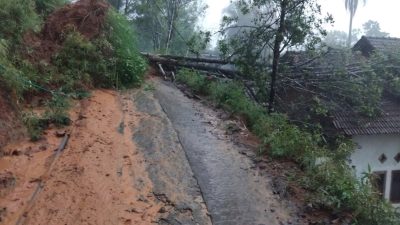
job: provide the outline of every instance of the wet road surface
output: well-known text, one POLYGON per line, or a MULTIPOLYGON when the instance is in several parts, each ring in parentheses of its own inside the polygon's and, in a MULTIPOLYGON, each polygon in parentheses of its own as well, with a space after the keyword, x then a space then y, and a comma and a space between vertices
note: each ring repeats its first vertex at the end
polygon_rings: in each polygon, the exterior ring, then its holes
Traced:
MULTIPOLYGON (((153 173, 155 180, 166 179, 164 176, 176 177, 176 180, 171 180, 168 185, 159 185, 161 189, 173 183, 185 189, 177 192, 197 193, 196 187, 197 183, 199 187, 214 225, 258 225, 263 224, 268 225, 283 224, 290 217, 288 212, 281 210, 279 201, 272 193, 269 181, 252 169, 253 163, 248 157, 239 153, 244 149, 232 143, 229 139, 223 138, 224 131, 212 125, 214 120, 218 120, 211 110, 200 103, 188 98, 170 83, 154 80, 155 89, 150 93, 141 93, 133 97, 138 110, 144 113, 148 113, 152 117, 143 120, 142 130, 136 131, 136 142, 143 146, 143 149, 150 148, 151 154, 161 154, 154 151, 166 152, 164 157, 168 157, 175 162, 170 162, 177 171, 168 166, 162 168, 157 164, 158 169, 149 168, 153 173), (189 165, 179 166, 179 162, 168 153, 178 153, 180 148, 184 149, 189 165), (192 171, 196 181, 183 179, 186 175, 190 176, 192 171), (149 120, 159 120, 163 124, 148 124, 149 120), (188 175, 182 174, 182 170, 190 171, 188 175), (171 133, 175 133, 176 137, 171 137, 171 133), (164 112, 159 112, 160 108, 164 112)), ((179 160, 185 161, 186 159, 180 158, 179 160)))

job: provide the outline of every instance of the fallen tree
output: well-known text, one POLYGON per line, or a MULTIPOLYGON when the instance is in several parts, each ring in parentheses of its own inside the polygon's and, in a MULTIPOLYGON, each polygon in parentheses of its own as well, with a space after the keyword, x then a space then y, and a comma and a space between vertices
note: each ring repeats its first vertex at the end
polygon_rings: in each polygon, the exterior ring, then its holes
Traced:
POLYGON ((219 67, 222 64, 228 64, 232 65, 234 63, 227 61, 215 59, 185 57, 181 56, 159 55, 155 55, 147 53, 142 53, 142 55, 148 59, 150 63, 155 65, 155 66, 164 77, 171 76, 173 81, 175 78, 176 67, 184 68, 193 69, 201 73, 221 79, 240 80, 243 84, 246 90, 248 97, 259 104, 261 104, 261 102, 257 97, 253 82, 247 79, 238 71, 234 69, 227 69, 219 67), (168 71, 163 68, 168 68, 171 70, 171 66, 173 71, 168 71))
POLYGON ((192 57, 188 57, 172 55, 158 55, 161 57, 165 58, 178 60, 192 62, 198 62, 209 63, 226 65, 227 64, 234 64, 234 62, 222 59, 208 58, 192 57))
POLYGON ((150 63, 157 65, 160 64, 165 66, 169 68, 173 68, 176 67, 194 69, 212 73, 215 75, 219 75, 223 77, 234 79, 236 77, 243 77, 241 73, 235 69, 224 68, 220 65, 232 65, 230 62, 216 59, 200 58, 195 58, 178 56, 158 55, 151 54, 147 53, 142 53, 142 55, 148 59, 150 63))

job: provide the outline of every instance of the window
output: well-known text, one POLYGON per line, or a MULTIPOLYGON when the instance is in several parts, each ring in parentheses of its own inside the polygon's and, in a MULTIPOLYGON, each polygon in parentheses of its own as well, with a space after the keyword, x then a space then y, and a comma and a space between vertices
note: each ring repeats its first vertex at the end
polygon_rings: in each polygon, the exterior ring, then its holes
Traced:
POLYGON ((378 192, 379 192, 382 198, 386 197, 385 196, 386 178, 386 172, 374 172, 374 177, 373 184, 378 192))
POLYGON ((400 170, 396 170, 398 171, 393 171, 392 174, 391 186, 390 195, 390 201, 393 203, 400 203, 400 170))

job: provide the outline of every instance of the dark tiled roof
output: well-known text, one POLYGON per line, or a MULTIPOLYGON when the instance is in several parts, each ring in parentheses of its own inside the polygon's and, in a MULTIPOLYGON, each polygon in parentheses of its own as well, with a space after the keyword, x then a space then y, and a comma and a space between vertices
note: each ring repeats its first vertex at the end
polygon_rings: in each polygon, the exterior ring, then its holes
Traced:
MULTIPOLYGON (((386 134, 400 134, 400 100, 391 98, 385 97, 381 104, 381 115, 375 118, 366 118, 348 111, 339 112, 334 114, 334 124, 336 128, 341 130, 348 135, 363 135, 386 134)), ((400 38, 380 37, 372 37, 364 36, 354 45, 353 50, 360 51, 367 57, 374 51, 387 55, 396 54, 400 52, 400 38)))
POLYGON ((374 48, 381 51, 385 52, 389 52, 400 49, 400 39, 398 38, 386 38, 370 37, 366 37, 374 48))
POLYGON ((381 104, 381 115, 375 118, 369 118, 360 116, 349 111, 344 111, 338 112, 333 114, 333 122, 335 127, 343 132, 348 135, 365 135, 388 134, 400 134, 400 101, 394 99, 384 98, 381 104))
POLYGON ((287 76, 286 72, 287 73, 292 74, 307 71, 312 72, 315 74, 319 74, 321 73, 334 75, 339 70, 345 70, 351 73, 348 67, 354 67, 358 71, 363 69, 360 66, 364 59, 361 54, 354 53, 345 50, 332 48, 327 48, 329 50, 318 53, 313 54, 309 52, 304 51, 294 52, 288 52, 282 57, 281 62, 282 65, 288 67, 283 69, 281 72, 287 76))
MULTIPOLYGON (((365 135, 388 134, 400 134, 400 100, 386 96, 384 96, 380 108, 381 112, 380 115, 374 118, 365 117, 355 112, 350 105, 336 106, 331 112, 334 127, 338 130, 343 132, 347 135, 365 135)), ((325 76, 336 73, 337 68, 342 68, 349 76, 354 71, 361 72, 363 68, 360 63, 366 59, 359 54, 346 54, 344 50, 330 49, 328 51, 317 56, 308 54, 307 52, 288 52, 283 58, 283 64, 289 66, 289 71, 281 71, 286 75, 298 75, 310 72, 317 75, 325 76), (297 67, 292 65, 302 65, 297 67)), ((398 50, 400 50, 400 39, 390 38, 369 38, 371 42, 382 49, 387 48, 389 49, 396 44, 399 44, 398 50)))
POLYGON ((373 50, 386 54, 387 53, 395 53, 399 51, 400 51, 400 38, 380 37, 373 37, 363 36, 355 45, 353 49, 362 51, 362 52, 370 54, 373 50))

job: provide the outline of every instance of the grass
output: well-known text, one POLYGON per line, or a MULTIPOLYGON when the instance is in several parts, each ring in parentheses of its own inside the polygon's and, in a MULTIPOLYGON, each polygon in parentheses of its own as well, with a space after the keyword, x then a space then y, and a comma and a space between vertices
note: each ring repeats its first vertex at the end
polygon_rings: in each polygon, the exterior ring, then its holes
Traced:
POLYGON ((51 100, 50 100, 46 103, 47 109, 44 115, 44 119, 45 117, 49 122, 54 124, 57 126, 63 126, 68 125, 72 122, 71 121, 67 112, 67 111, 70 107, 69 99, 65 96, 59 93, 55 93, 55 95, 54 93, 51 100))
POLYGON ((32 112, 28 112, 23 115, 23 123, 24 123, 26 127, 31 140, 34 141, 38 141, 41 137, 45 128, 47 128, 48 124, 48 120, 45 119, 40 117, 38 114, 32 112))
POLYGON ((51 99, 46 104, 46 108, 45 112, 41 115, 33 112, 27 112, 23 114, 23 122, 27 128, 28 133, 32 141, 38 141, 42 136, 43 132, 50 124, 54 124, 55 126, 60 127, 70 125, 71 121, 67 113, 68 108, 69 110, 70 104, 68 98, 56 92, 51 99))
POLYGON ((352 224, 367 225, 400 224, 400 216, 391 205, 380 197, 371 184, 372 178, 371 174, 366 174, 364 178, 360 180, 355 176, 353 171, 348 165, 346 159, 352 152, 355 146, 348 140, 338 140, 338 148, 332 151, 322 140, 322 134, 318 132, 312 133, 303 130, 299 127, 290 123, 284 114, 276 114, 268 115, 263 108, 248 99, 241 84, 234 81, 212 81, 198 73, 190 70, 181 70, 177 75, 177 81, 185 84, 196 93, 206 96, 220 107, 245 119, 250 130, 262 140, 262 154, 268 154, 274 158, 284 158, 291 159, 298 163, 304 171, 305 176, 297 179, 298 184, 310 192, 310 201, 315 206, 337 212, 350 212, 353 217, 352 224), (318 159, 326 159, 317 165, 318 159))

